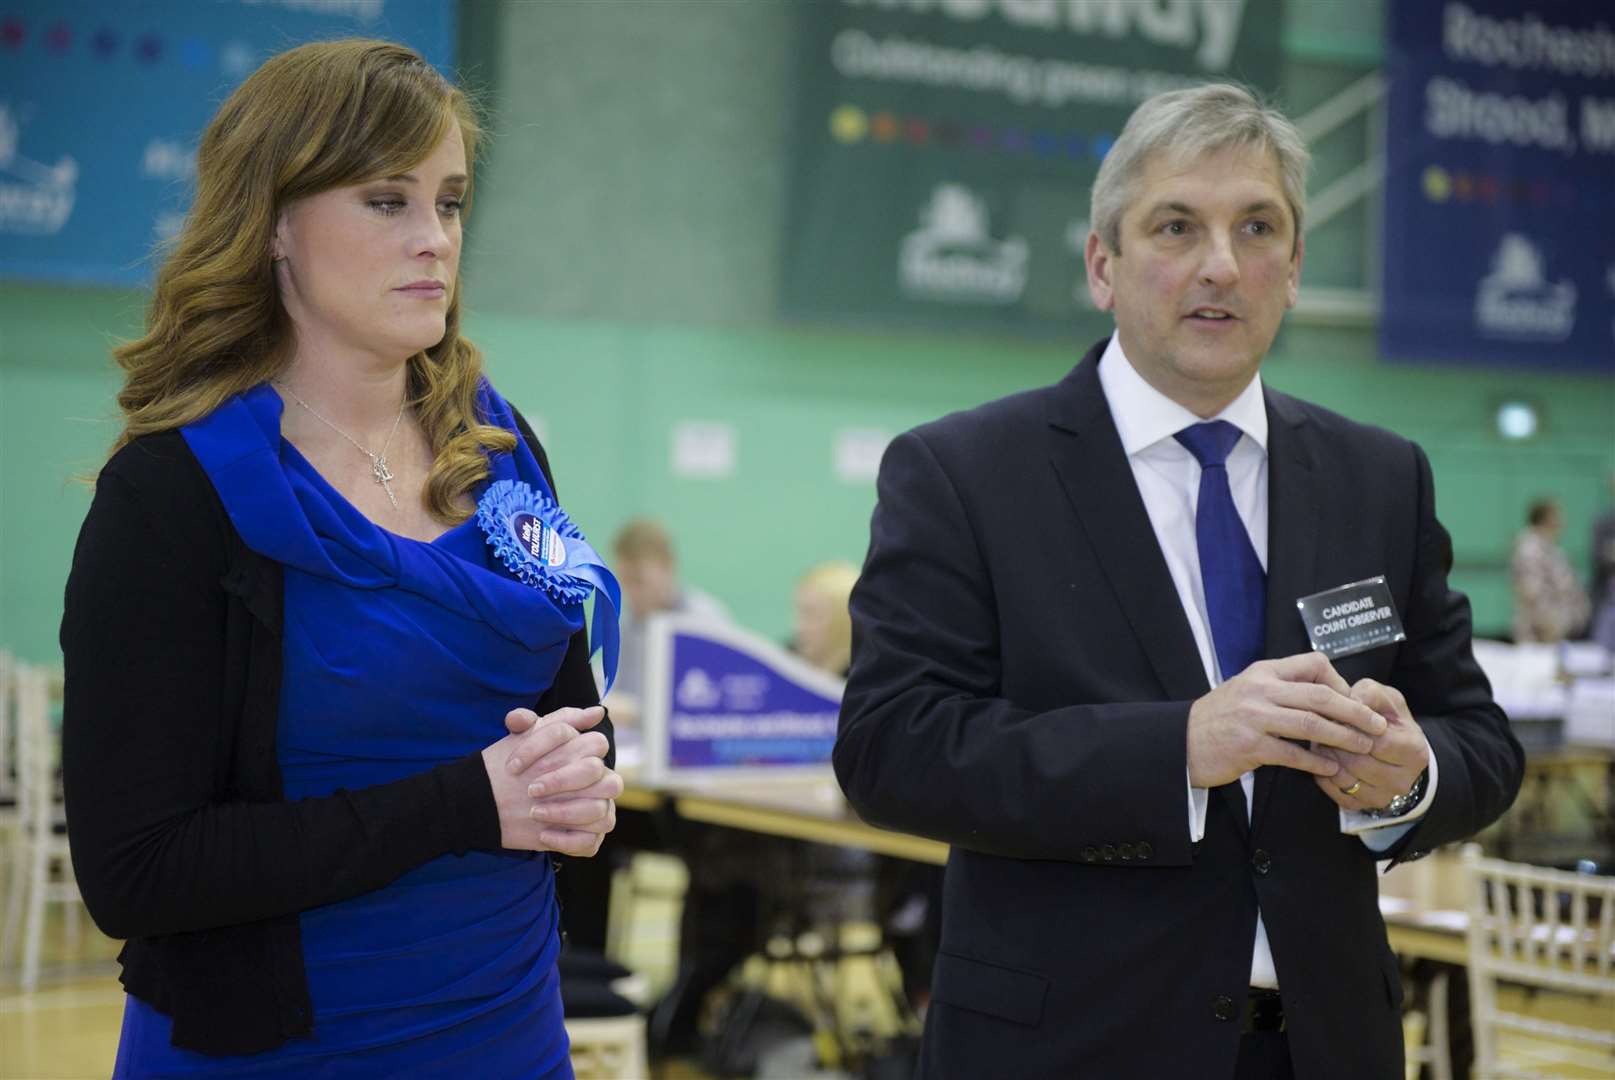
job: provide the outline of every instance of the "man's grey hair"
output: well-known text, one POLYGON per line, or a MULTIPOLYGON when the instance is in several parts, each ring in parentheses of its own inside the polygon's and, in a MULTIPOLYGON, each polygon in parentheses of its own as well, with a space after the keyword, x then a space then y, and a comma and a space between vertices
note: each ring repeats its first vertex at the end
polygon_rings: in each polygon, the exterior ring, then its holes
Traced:
POLYGON ((1297 243, 1301 234, 1310 155, 1300 132, 1280 111, 1264 105, 1251 91, 1233 84, 1212 84, 1166 92, 1147 99, 1136 108, 1101 164, 1091 192, 1090 222, 1110 251, 1120 254, 1121 220, 1135 196, 1137 182, 1153 159, 1162 154, 1175 162, 1191 162, 1226 149, 1251 147, 1271 152, 1276 160, 1282 189, 1294 217, 1297 243))

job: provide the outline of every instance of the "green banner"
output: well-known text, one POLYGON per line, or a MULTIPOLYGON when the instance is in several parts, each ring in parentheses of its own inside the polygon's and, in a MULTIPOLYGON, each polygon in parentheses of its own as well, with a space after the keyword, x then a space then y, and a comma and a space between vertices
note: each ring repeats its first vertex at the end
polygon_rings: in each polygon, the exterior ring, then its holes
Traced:
POLYGON ((799 0, 801 49, 781 303, 785 316, 959 329, 1059 332, 1088 305, 1081 252, 1087 233, 1089 187, 1104 155, 1136 103, 1160 91, 1210 81, 1237 80, 1272 95, 1280 72, 1283 0, 799 0))

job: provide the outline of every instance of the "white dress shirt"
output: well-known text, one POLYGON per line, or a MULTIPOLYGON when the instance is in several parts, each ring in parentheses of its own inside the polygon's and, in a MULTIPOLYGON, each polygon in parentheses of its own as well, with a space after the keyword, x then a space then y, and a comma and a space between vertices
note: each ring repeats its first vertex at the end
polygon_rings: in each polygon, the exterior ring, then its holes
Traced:
MULTIPOLYGON (((1099 363, 1098 376, 1139 491, 1194 638, 1210 687, 1223 682, 1213 645, 1200 571, 1195 525, 1201 468, 1195 457, 1173 436, 1185 428, 1206 421, 1148 384, 1130 364, 1114 333, 1099 363)), ((1258 374, 1233 402, 1209 420, 1227 420, 1243 433, 1225 460, 1232 499, 1265 573, 1268 560, 1268 426, 1261 381, 1258 374)), ((1436 785, 1435 759, 1432 753, 1426 795, 1417 807, 1401 817, 1383 820, 1341 810, 1341 831, 1357 834, 1372 851, 1388 850, 1427 809, 1436 785)), ((1264 924, 1258 912, 1250 985, 1277 989, 1277 977, 1264 924)), ((1192 841, 1203 837, 1209 789, 1188 786, 1188 820, 1192 841)), ((1254 788, 1253 771, 1240 776, 1249 815, 1254 788)))

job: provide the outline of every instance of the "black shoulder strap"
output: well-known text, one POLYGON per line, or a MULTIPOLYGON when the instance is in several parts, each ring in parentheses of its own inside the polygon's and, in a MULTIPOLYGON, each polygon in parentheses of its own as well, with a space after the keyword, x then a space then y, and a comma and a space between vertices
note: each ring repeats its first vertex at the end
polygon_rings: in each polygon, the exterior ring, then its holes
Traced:
POLYGON ((537 460, 552 493, 558 498, 551 470, 545 450, 529 424, 519 409, 512 405, 511 410, 520 433, 537 460))

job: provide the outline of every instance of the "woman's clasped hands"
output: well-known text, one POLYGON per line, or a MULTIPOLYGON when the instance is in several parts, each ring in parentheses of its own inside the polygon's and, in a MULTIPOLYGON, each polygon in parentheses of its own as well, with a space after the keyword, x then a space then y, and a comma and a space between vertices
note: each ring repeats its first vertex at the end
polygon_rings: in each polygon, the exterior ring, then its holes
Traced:
POLYGON ((593 856, 616 823, 615 799, 623 792, 623 780, 604 764, 609 745, 605 735, 591 730, 605 717, 605 710, 597 705, 586 709, 563 708, 541 717, 529 709, 514 709, 504 717, 509 734, 481 752, 499 813, 502 848, 553 852, 580 857, 593 856))

